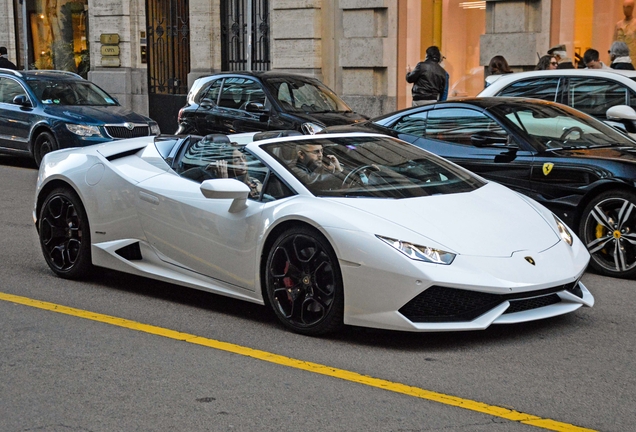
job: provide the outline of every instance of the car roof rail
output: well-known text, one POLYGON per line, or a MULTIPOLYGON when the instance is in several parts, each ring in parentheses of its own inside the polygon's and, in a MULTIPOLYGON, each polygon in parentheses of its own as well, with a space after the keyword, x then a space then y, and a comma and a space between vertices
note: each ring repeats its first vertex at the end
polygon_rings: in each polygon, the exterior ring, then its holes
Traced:
POLYGON ((19 77, 23 77, 23 76, 19 71, 11 69, 4 68, 0 68, 0 72, 6 73, 10 73, 14 75, 19 77))
POLYGON ((82 79, 83 80, 85 79, 80 75, 76 73, 70 71, 60 70, 40 70, 43 72, 50 73, 67 75, 82 79))

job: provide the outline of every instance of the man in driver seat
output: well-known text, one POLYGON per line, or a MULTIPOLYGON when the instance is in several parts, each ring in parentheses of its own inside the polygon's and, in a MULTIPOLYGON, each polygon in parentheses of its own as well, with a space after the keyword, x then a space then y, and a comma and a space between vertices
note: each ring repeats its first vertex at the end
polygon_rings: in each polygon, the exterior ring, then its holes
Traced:
POLYGON ((341 173, 343 169, 335 155, 328 155, 323 158, 323 149, 322 145, 306 144, 296 145, 297 159, 295 166, 291 169, 301 181, 306 185, 314 184, 318 182, 327 181, 333 181, 334 174, 341 173))

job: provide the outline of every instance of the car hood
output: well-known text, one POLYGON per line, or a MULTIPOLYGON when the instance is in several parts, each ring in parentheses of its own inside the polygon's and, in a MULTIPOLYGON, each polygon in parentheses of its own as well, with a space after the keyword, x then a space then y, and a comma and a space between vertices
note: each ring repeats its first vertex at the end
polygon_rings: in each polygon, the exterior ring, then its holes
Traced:
POLYGON ((296 116, 309 122, 313 122, 317 121, 327 126, 349 125, 367 120, 367 117, 364 116, 355 112, 338 112, 316 113, 302 113, 294 112, 289 114, 296 116))
MULTIPOLYGON (((555 245, 560 239, 555 231, 538 211, 515 192, 495 183, 489 183, 473 192, 394 200, 389 203, 385 200, 363 199, 348 199, 341 201, 350 206, 411 230, 430 239, 453 252, 465 255, 496 257, 509 257, 514 253, 520 251, 541 252, 555 245)), ((377 235, 387 235, 381 226, 374 230, 377 235)), ((400 238, 404 241, 415 241, 414 239, 400 238)))
POLYGON ((94 125, 109 124, 119 124, 127 122, 140 123, 148 124, 151 120, 146 117, 134 112, 127 108, 119 106, 46 106, 44 110, 48 114, 59 118, 63 118, 70 122, 77 122, 94 125))

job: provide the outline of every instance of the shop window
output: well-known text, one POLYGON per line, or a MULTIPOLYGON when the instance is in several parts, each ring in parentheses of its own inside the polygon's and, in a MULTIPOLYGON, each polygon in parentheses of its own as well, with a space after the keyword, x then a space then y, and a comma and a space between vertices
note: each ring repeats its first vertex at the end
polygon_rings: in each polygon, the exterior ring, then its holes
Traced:
POLYGON ((88 31, 87 13, 88 1, 84 0, 69 1, 59 0, 51 7, 51 2, 44 0, 36 0, 29 3, 29 22, 32 44, 32 56, 30 68, 37 69, 54 69, 72 71, 86 77, 90 67, 89 50, 87 39, 88 31))

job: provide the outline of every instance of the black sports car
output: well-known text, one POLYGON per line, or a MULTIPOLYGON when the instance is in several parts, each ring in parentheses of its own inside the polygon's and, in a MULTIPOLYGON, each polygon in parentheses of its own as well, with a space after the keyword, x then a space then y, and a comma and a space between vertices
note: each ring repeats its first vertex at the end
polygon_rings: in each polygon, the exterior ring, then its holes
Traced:
POLYGON ((636 275, 636 142, 598 120, 564 105, 533 99, 509 98, 470 98, 442 102, 402 110, 351 126, 329 127, 328 132, 359 131, 382 133, 402 139, 446 158, 488 179, 498 182, 529 196, 549 208, 578 233, 592 255, 591 265, 602 274, 619 277, 632 277, 636 275))

